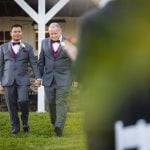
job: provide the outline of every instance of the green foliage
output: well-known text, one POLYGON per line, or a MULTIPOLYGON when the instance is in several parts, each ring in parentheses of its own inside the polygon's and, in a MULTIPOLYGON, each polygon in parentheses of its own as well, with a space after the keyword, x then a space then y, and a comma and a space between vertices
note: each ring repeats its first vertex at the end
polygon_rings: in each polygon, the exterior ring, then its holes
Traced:
POLYGON ((22 127, 20 133, 16 135, 11 135, 10 130, 9 117, 7 112, 0 112, 0 149, 3 150, 84 150, 86 149, 85 142, 85 136, 83 130, 83 114, 81 113, 68 113, 68 114, 64 131, 63 137, 57 137, 54 132, 53 129, 52 125, 50 123, 49 115, 46 111, 46 113, 40 113, 30 112, 29 124, 31 129, 29 133, 24 133, 22 129, 22 127))

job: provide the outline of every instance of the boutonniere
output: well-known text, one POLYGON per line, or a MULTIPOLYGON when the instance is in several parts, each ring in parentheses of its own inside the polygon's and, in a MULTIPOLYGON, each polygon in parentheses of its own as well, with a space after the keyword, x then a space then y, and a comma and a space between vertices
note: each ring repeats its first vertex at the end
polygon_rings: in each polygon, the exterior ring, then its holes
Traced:
POLYGON ((63 48, 65 45, 66 45, 64 41, 61 41, 60 44, 63 48))
POLYGON ((20 46, 21 48, 25 48, 25 44, 23 43, 21 43, 20 46))

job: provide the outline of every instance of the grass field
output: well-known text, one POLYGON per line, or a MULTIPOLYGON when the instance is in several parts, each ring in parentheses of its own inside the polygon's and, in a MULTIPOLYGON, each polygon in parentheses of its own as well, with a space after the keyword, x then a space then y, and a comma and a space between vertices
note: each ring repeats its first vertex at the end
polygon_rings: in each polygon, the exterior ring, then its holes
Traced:
POLYGON ((86 148, 85 136, 83 130, 83 114, 81 113, 68 113, 68 114, 64 131, 63 137, 56 137, 55 133, 54 133, 52 125, 51 126, 50 121, 48 113, 42 113, 30 112, 29 119, 30 128, 30 132, 28 133, 24 133, 22 129, 22 127, 20 133, 16 135, 11 135, 10 128, 10 124, 8 114, 8 112, 0 112, 0 150, 85 150, 86 148))

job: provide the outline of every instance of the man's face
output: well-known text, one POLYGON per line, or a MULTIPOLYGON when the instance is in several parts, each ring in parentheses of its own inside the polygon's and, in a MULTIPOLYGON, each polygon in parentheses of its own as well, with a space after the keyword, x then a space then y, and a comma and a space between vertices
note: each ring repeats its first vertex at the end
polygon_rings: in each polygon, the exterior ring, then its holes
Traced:
POLYGON ((12 40, 16 41, 21 40, 23 32, 22 34, 22 30, 21 27, 13 27, 10 33, 10 35, 12 39, 12 40))
POLYGON ((59 39, 61 35, 61 29, 57 27, 51 27, 53 28, 49 28, 49 33, 51 40, 55 41, 59 40, 59 39))

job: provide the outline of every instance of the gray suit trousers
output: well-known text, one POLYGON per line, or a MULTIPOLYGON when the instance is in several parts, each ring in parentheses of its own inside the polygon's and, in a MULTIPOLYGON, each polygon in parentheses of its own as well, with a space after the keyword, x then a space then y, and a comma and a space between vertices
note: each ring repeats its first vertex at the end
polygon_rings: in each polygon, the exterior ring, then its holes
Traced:
MULTIPOLYGON (((20 126, 18 114, 18 101, 20 105, 21 104, 24 103, 24 104, 28 102, 28 86, 20 86, 15 83, 11 86, 6 86, 5 89, 5 93, 6 101, 9 113, 11 123, 12 127, 18 127, 20 126)), ((23 116, 25 116, 25 113, 27 114, 26 116, 27 116, 26 118, 28 118, 28 113, 28 106, 24 106, 26 110, 26 113, 24 110, 23 113, 21 108, 21 111, 23 116)), ((22 121, 24 122, 24 117, 22 121)), ((25 119, 26 121, 27 123, 27 119, 25 119)))
POLYGON ((51 121, 54 126, 55 127, 59 127, 63 130, 67 114, 67 95, 68 97, 70 87, 68 86, 57 86, 55 81, 52 81, 54 82, 50 85, 52 86, 44 86, 45 94, 47 102, 48 102, 50 115, 51 121))

